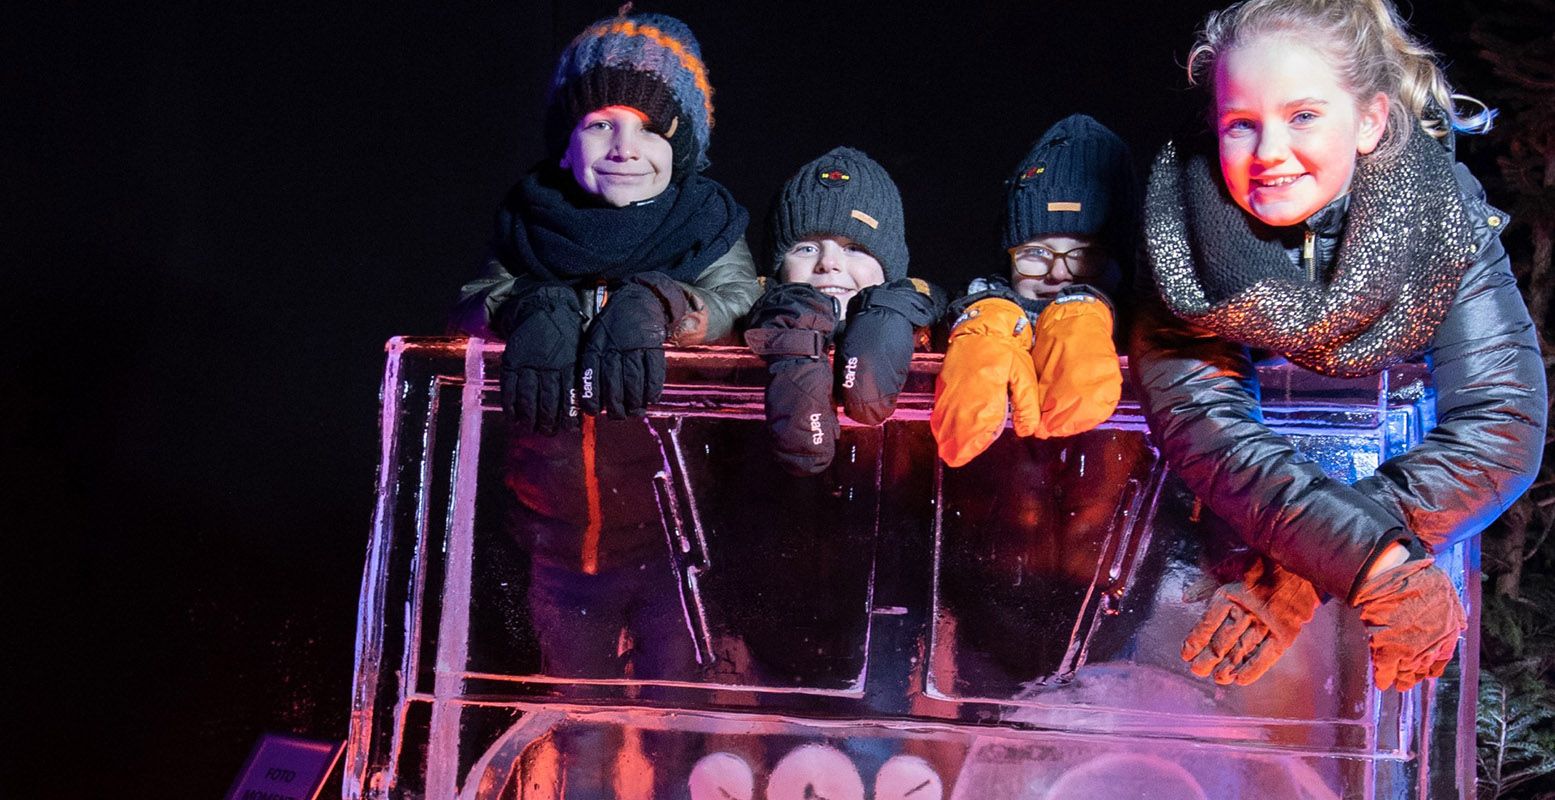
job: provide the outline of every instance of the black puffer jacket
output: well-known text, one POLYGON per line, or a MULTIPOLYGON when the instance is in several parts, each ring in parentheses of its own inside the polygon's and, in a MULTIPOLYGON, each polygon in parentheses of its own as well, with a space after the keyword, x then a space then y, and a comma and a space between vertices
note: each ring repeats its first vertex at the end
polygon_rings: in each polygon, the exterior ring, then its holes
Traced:
MULTIPOLYGON (((1416 540, 1437 549, 1479 532, 1529 486, 1540 462, 1547 406, 1545 380, 1536 334, 1498 237, 1507 217, 1486 204, 1481 186, 1462 165, 1454 165, 1460 192, 1473 227, 1476 256, 1460 283, 1453 305, 1424 352, 1436 390, 1437 427, 1416 447, 1383 463, 1374 475, 1351 485, 1330 479, 1287 440, 1263 425, 1253 356, 1246 347, 1176 318, 1163 304, 1146 269, 1142 270, 1138 315, 1130 336, 1131 366, 1150 428, 1172 467, 1211 510, 1229 523, 1252 545, 1330 593, 1348 600, 1374 558, 1392 542, 1416 540)), ((1314 217, 1313 276, 1323 277, 1331 268, 1342 226, 1342 217, 1321 212, 1314 217)), ((1299 249, 1293 256, 1299 264, 1306 259, 1299 249)))

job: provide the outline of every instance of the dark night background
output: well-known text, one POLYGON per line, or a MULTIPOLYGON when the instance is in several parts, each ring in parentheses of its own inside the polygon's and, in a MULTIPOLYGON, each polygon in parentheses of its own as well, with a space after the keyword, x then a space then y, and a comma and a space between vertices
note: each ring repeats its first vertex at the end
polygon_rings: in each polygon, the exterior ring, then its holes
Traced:
MULTIPOLYGON (((616 10, 610 1, 392 5, 53 3, 47 16, 0 23, 4 102, 0 143, 4 390, 0 390, 7 684, 0 794, 9 797, 221 797, 259 732, 271 729, 340 740, 346 736, 357 594, 375 479, 377 394, 386 338, 442 332, 442 316, 483 249, 496 201, 541 154, 538 122, 554 56, 587 22, 616 10)), ((1202 101, 1180 72, 1196 21, 1221 2, 997 2, 991 3, 787 2, 698 4, 665 0, 636 6, 682 17, 699 36, 717 95, 710 172, 763 220, 769 195, 800 164, 838 143, 858 146, 883 162, 903 189, 914 273, 949 285, 997 265, 1001 181, 1046 126, 1074 110, 1090 112, 1133 144, 1140 167, 1172 130, 1194 117, 1202 101)), ((1439 48, 1466 62, 1462 13, 1433 2, 1412 9, 1415 25, 1439 48)))

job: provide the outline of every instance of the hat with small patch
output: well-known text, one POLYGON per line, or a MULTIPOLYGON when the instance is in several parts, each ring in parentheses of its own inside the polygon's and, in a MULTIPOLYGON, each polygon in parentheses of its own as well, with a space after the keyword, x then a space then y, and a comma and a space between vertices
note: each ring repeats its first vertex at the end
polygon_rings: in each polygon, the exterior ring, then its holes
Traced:
POLYGON ((807 236, 826 235, 843 236, 863 246, 881 265, 886 281, 907 277, 908 253, 904 232, 904 216, 899 191, 884 168, 861 151, 847 147, 838 147, 802 167, 782 186, 769 220, 769 240, 772 272, 777 273, 789 248, 807 236))
POLYGON ((618 105, 634 108, 647 117, 647 128, 666 137, 673 149, 673 168, 677 176, 707 168, 706 152, 713 123, 712 92, 698 42, 683 21, 661 14, 623 14, 594 22, 570 43, 559 59, 550 90, 546 124, 549 145, 557 158, 565 150, 573 128, 582 117, 598 109, 618 105))
POLYGON ((1115 133, 1087 115, 1075 114, 1056 123, 1041 136, 1007 181, 1006 218, 1002 244, 1006 251, 1038 237, 1060 234, 1100 237, 1105 243, 1121 251, 1130 248, 1139 204, 1138 188, 1129 148, 1115 133))

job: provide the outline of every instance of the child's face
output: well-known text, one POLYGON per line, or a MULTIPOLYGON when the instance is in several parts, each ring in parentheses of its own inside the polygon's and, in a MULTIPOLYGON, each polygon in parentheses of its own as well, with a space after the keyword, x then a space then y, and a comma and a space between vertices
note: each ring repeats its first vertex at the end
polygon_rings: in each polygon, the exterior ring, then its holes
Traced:
POLYGON ((1226 53, 1217 65, 1215 79, 1215 119, 1222 172, 1232 198, 1244 210, 1265 223, 1277 226, 1298 225, 1348 189, 1359 156, 1375 150, 1388 118, 1385 94, 1361 100, 1346 90, 1323 54, 1287 36, 1268 36, 1248 42, 1226 53))
POLYGON ((860 245, 845 236, 835 235, 811 235, 794 244, 784 255, 780 275, 783 281, 807 283, 818 288, 821 292, 837 299, 844 315, 849 300, 864 288, 884 283, 883 268, 876 258, 860 245))
POLYGON ((585 114, 575 126, 560 165, 569 170, 581 189, 613 206, 621 207, 657 196, 667 188, 672 174, 673 156, 671 144, 661 135, 645 128, 646 118, 641 112, 626 106, 610 106, 585 114))
POLYGON ((1075 283, 1087 283, 1104 275, 1109 265, 1109 255, 1091 236, 1057 234, 1033 238, 1009 251, 1011 259, 1010 282, 1017 294, 1028 299, 1048 299, 1064 288, 1075 283))

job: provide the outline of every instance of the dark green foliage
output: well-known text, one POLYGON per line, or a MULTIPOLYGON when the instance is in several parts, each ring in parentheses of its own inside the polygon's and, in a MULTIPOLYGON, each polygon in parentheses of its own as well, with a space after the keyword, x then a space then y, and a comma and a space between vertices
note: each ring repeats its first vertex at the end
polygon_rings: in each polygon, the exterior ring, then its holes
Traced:
POLYGON ((1550 530, 1551 484, 1547 475, 1553 457, 1547 442, 1545 466, 1539 483, 1487 532, 1485 542, 1485 583, 1481 622, 1481 667, 1477 714, 1478 758, 1478 786, 1480 800, 1548 798, 1555 789, 1555 692, 1549 680, 1555 665, 1555 556, 1544 544, 1550 530))
POLYGON ((1555 553, 1546 545, 1555 512, 1555 450, 1547 436, 1544 463, 1534 488, 1517 502, 1486 533, 1484 541, 1484 583, 1481 616, 1481 671, 1477 713, 1479 797, 1483 800, 1555 797, 1555 692, 1549 685, 1555 662, 1555 553))
MULTIPOLYGON (((1555 558, 1547 545, 1555 520, 1555 449, 1546 435, 1544 463, 1534 485, 1485 533, 1478 732, 1479 796, 1483 800, 1555 797, 1555 692, 1550 687, 1555 658, 1555 558)), ((1555 283, 1555 0, 1503 0, 1491 3, 1469 3, 1474 21, 1467 35, 1483 71, 1473 93, 1500 112, 1495 132, 1470 146, 1494 157, 1499 174, 1486 176, 1493 203, 1512 212, 1514 223, 1503 236, 1530 310, 1541 329, 1551 323, 1551 293, 1555 283)), ((1541 331, 1548 380, 1555 352, 1546 330, 1541 331)))
POLYGON ((1481 673, 1477 722, 1478 748, 1478 789, 1481 800, 1509 797, 1509 793, 1528 782, 1555 771, 1555 736, 1550 727, 1555 718, 1555 693, 1541 681, 1522 673, 1506 683, 1494 670, 1481 673))

